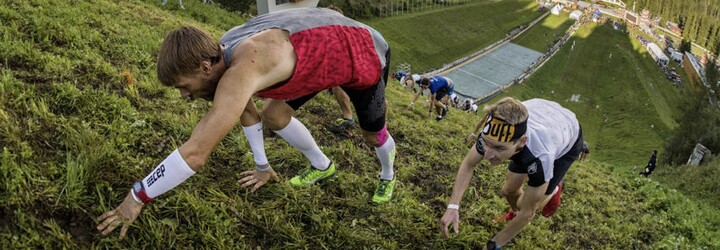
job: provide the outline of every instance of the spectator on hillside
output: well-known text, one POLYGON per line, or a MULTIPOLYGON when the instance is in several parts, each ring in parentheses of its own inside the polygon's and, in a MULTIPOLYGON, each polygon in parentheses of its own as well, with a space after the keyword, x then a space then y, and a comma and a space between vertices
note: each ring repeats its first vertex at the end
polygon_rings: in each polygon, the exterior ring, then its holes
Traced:
POLYGON ((436 120, 439 121, 446 115, 449 110, 448 103, 448 96, 454 92, 454 84, 452 80, 443 76, 436 76, 428 78, 422 78, 419 83, 420 89, 407 108, 408 110, 412 109, 414 103, 426 88, 430 91, 430 96, 429 115, 432 115, 433 107, 436 111, 436 120))
POLYGON ((504 246, 524 228, 533 218, 537 210, 541 208, 541 214, 546 217, 553 216, 559 207, 564 177, 571 165, 579 156, 583 140, 582 131, 574 113, 554 102, 540 99, 534 99, 522 102, 509 96, 485 108, 486 114, 476 127, 473 134, 482 127, 480 137, 466 155, 457 173, 453 190, 447 209, 441 219, 441 232, 448 238, 448 227, 453 227, 456 235, 459 231, 460 217, 459 207, 464 193, 471 181, 476 166, 484 159, 488 160, 491 166, 496 166, 510 160, 501 193, 506 199, 510 207, 510 211, 493 222, 507 221, 506 226, 486 243, 487 249, 499 249, 504 246), (527 188, 522 189, 526 180, 527 188))
POLYGON ((653 172, 656 167, 657 150, 653 150, 653 153, 650 158, 645 168, 640 173, 640 174, 645 176, 645 177, 649 176, 653 172))
MULTIPOLYGON (((185 9, 183 4, 182 1, 183 0, 178 0, 180 6, 183 11, 185 9)), ((162 4, 164 7, 167 3, 167 0, 162 0, 162 4)))
POLYGON ((584 161, 586 158, 590 153, 590 148, 587 142, 588 141, 583 141, 582 149, 581 152, 580 157, 580 161, 584 161))
MULTIPOLYGON (((230 29, 218 41, 208 32, 189 26, 173 30, 166 36, 158 53, 157 75, 161 83, 178 89, 184 98, 202 98, 213 102, 211 109, 197 124, 188 140, 161 162, 149 175, 135 183, 120 205, 98 217, 99 224, 96 229, 106 235, 121 225, 120 238, 124 237, 129 226, 137 217, 145 204, 177 186, 203 168, 214 149, 238 123, 245 127, 251 126, 258 136, 247 136, 251 145, 263 147, 262 128, 267 126, 310 160, 309 166, 289 181, 292 186, 308 186, 334 175, 337 165, 322 152, 307 127, 292 116, 301 106, 323 90, 338 86, 343 88, 353 103, 366 143, 374 147, 381 169, 372 198, 373 203, 384 203, 391 199, 396 181, 393 163, 396 155, 395 141, 387 130, 385 89, 390 61, 390 47, 378 31, 360 22, 348 18, 335 11, 323 8, 299 8, 256 16, 240 26, 230 29), (268 98, 261 113, 253 108, 251 99, 253 95, 268 98), (345 34, 339 37, 326 34, 345 34)), ((278 181, 277 173, 269 166, 263 167, 256 166, 255 170, 243 172, 242 187, 258 189, 272 179, 278 181)))

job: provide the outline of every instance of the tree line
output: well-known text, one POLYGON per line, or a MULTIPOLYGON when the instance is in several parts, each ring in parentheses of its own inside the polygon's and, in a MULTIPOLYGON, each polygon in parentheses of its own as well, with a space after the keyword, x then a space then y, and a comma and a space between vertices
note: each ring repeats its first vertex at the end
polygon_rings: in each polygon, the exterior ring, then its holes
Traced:
POLYGON ((676 22, 683 31, 682 35, 684 40, 691 41, 713 52, 718 51, 720 44, 720 3, 716 0, 626 0, 627 8, 631 9, 635 3, 637 13, 644 9, 650 10, 652 16, 661 16, 663 27, 665 21, 676 22))

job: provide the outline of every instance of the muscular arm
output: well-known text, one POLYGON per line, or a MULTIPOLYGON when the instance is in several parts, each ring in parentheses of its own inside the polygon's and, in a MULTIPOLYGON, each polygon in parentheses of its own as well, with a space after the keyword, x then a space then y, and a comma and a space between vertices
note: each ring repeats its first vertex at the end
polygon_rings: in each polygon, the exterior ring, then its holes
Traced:
POLYGON ((294 71, 295 64, 297 59, 286 31, 271 29, 259 33, 240 44, 234 52, 231 64, 220 79, 215 93, 213 107, 201 120, 194 129, 190 138, 180 148, 180 153, 191 168, 196 171, 201 169, 212 151, 236 124, 246 107, 252 95, 258 91, 290 78, 294 71))
POLYGON ((475 147, 471 147, 464 159, 457 173, 453 190, 451 198, 449 204, 455 204, 460 205, 463 196, 472 178, 474 172, 474 168, 484 157, 478 153, 475 147))
POLYGON ((528 187, 523 194, 518 200, 518 204, 517 205, 519 209, 517 216, 511 220, 506 225, 494 238, 498 245, 503 246, 509 242, 514 237, 533 219, 536 211, 542 203, 545 198, 544 194, 548 186, 548 182, 538 187, 528 187))
POLYGON ((411 105, 414 104, 414 103, 418 98, 421 94, 422 95, 423 90, 421 87, 420 89, 416 94, 412 101, 411 100, 411 105))

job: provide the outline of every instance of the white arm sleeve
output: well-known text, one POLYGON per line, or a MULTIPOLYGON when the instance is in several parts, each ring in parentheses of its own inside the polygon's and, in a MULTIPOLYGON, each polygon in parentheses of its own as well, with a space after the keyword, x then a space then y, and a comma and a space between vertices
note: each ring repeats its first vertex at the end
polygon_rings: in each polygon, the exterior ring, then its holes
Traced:
POLYGON ((170 190, 183 182, 195 173, 184 160, 177 149, 164 160, 147 176, 143 180, 143 184, 146 193, 149 198, 154 198, 170 190))

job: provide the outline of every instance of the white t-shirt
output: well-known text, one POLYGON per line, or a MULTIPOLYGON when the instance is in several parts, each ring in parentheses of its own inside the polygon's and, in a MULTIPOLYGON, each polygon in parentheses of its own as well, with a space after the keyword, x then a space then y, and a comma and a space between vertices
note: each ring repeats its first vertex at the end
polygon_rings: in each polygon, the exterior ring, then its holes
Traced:
POLYGON ((457 94, 453 93, 450 95, 450 99, 453 103, 458 104, 460 100, 459 96, 457 94))
MULTIPOLYGON (((411 76, 413 80, 413 84, 414 83, 418 81, 421 80, 422 77, 420 75, 416 74, 412 74, 411 76)), ((405 81, 407 77, 407 75, 402 77, 401 76, 400 83, 400 84, 405 85, 405 81)))
POLYGON ((524 106, 528 108, 529 115, 526 134, 528 139, 526 148, 536 157, 541 161, 545 177, 547 183, 553 176, 554 161, 564 155, 571 150, 578 138, 580 129, 579 124, 574 113, 555 102, 539 99, 532 99, 523 102, 524 106))

